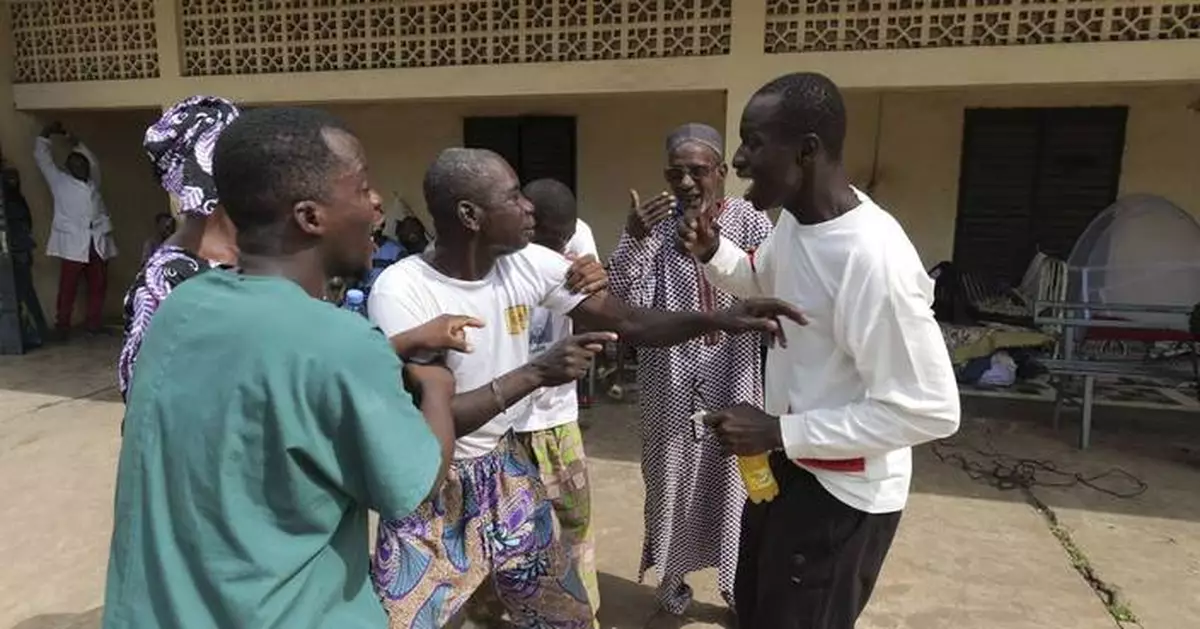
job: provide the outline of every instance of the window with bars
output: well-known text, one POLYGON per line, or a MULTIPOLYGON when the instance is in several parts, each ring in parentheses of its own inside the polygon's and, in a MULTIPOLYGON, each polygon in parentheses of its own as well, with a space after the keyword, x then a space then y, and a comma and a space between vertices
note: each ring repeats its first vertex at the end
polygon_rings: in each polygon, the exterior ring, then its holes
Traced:
POLYGON ((962 271, 1004 286, 1019 281, 1033 256, 1039 251, 1065 260, 1076 240, 1094 217, 1116 200, 1125 140, 1126 107, 1091 107, 1081 108, 970 109, 966 112, 961 162, 954 256, 955 265, 962 271))

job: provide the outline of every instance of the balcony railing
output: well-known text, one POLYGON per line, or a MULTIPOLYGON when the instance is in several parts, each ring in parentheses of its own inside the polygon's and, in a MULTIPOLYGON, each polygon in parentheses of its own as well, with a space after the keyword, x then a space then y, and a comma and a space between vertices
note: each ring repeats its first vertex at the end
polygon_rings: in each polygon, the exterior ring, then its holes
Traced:
POLYGON ((14 80, 19 83, 153 78, 160 76, 153 0, 9 0, 0 4, 0 10, 6 5, 10 14, 15 51, 14 80))
MULTIPOLYGON (((731 0, 178 0, 181 27, 182 75, 192 76, 581 61, 725 55, 730 52, 731 0)), ((17 56, 15 78, 19 83, 151 78, 159 75, 153 0, 9 0, 17 56)))
POLYGON ((764 47, 766 54, 780 53, 986 46, 997 46, 1200 38, 1200 2, 1193 0, 781 0, 768 0, 764 47))
MULTIPOLYGON (((0 10, 9 10, 15 47, 15 82, 26 83, 155 78, 159 76, 159 41, 179 43, 180 69, 170 68, 170 75, 196 76, 269 74, 273 73, 716 56, 730 55, 734 0, 176 0, 179 33, 156 33, 155 0, 0 0, 0 10)), ((756 0, 766 4, 766 19, 759 32, 765 54, 1183 39, 1200 39, 1200 0, 756 0)))
POLYGON ((729 53, 732 0, 531 0, 283 1, 250 3, 221 0, 182 0, 183 74, 188 76, 554 62, 722 55, 729 53))

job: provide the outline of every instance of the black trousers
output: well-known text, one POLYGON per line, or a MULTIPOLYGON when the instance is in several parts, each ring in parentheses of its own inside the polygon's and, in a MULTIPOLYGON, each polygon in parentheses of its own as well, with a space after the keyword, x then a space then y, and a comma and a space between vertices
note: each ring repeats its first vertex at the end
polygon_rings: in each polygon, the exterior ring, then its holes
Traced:
POLYGON ((743 515, 735 598, 739 629, 852 629, 868 601, 895 534, 902 513, 870 514, 853 509, 830 494, 811 473, 798 467, 779 454, 772 455, 772 465, 781 493, 771 502, 757 505, 747 502, 743 515))
POLYGON ((28 252, 16 252, 12 256, 15 289, 18 306, 18 319, 21 325, 22 342, 26 350, 39 346, 43 343, 47 328, 46 320, 35 289, 32 272, 32 254, 28 252))

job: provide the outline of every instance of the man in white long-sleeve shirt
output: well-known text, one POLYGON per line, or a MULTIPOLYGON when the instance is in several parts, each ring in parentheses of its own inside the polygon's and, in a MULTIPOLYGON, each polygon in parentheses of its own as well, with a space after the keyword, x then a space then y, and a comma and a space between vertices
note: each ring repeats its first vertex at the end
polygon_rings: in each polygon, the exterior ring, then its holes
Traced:
POLYGON ((86 275, 87 289, 86 329, 93 332, 100 331, 106 285, 107 262, 118 254, 111 234, 112 224, 100 193, 100 174, 97 160, 88 148, 64 130, 61 124, 55 123, 46 126, 36 141, 34 152, 35 160, 52 193, 54 209, 51 233, 47 245, 47 255, 62 260, 57 300, 56 331, 64 338, 69 332, 80 275, 86 275), (53 161, 51 137, 65 134, 74 146, 61 168, 53 161))
POLYGON ((841 161, 846 122, 844 105, 837 87, 826 77, 808 72, 783 76, 760 89, 744 109, 740 128, 742 144, 732 162, 740 177, 753 180, 746 197, 761 209, 783 207, 778 226, 753 256, 721 238, 703 217, 681 227, 682 236, 714 284, 741 297, 773 295, 800 307, 809 319, 806 327, 783 321, 788 346, 770 350, 766 372, 766 410, 745 405, 710 414, 705 421, 727 448, 742 456, 769 452, 781 494, 770 502, 745 507, 735 597, 740 626, 800 629, 851 629, 868 600, 906 504, 911 476, 911 446, 956 433, 960 412, 958 393, 949 358, 931 308, 934 286, 899 222, 849 183, 841 161))

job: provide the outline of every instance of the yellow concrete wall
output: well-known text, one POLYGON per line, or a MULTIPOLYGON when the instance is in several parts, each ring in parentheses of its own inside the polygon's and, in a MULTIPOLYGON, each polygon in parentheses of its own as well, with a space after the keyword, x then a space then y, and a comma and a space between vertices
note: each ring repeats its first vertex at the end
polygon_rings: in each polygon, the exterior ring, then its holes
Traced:
POLYGON ((420 187, 425 168, 441 149, 462 143, 462 118, 468 116, 498 116, 532 114, 576 116, 577 150, 577 188, 582 218, 592 226, 602 254, 614 247, 629 208, 628 191, 632 186, 645 196, 663 190, 664 139, 673 127, 686 122, 703 122, 722 129, 724 117, 724 94, 713 93, 642 95, 627 97, 551 98, 516 100, 482 100, 335 106, 329 110, 343 119, 363 140, 370 162, 373 183, 386 196, 396 190, 429 226, 420 187))
POLYGON ((1142 192, 1163 195, 1200 218, 1200 114, 1188 107, 1200 98, 1200 88, 1185 86, 1163 86, 1159 87, 1055 88, 905 92, 884 93, 881 101, 879 92, 851 92, 846 96, 850 118, 846 158, 852 178, 859 183, 869 180, 877 121, 882 120, 874 196, 904 224, 927 266, 952 256, 964 111, 972 107, 1035 107, 1128 105, 1129 110, 1120 194, 1142 192))
MULTIPOLYGON (((794 54, 762 54, 762 45, 751 36, 739 55, 551 63, 495 64, 443 67, 191 77, 169 76, 169 62, 164 55, 164 76, 154 79, 17 84, 12 93, 18 107, 25 110, 125 108, 154 106, 201 92, 221 94, 243 102, 270 103, 307 102, 355 102, 417 99, 430 97, 483 98, 563 94, 614 95, 637 91, 677 91, 722 90, 738 84, 760 84, 777 76, 802 69, 826 73, 848 89, 948 89, 1030 85, 1047 86, 1196 81, 1200 76, 1200 39, 1056 44, 1052 45, 963 47, 813 52, 794 54)), ((160 35, 160 49, 177 58, 178 52, 160 35)))
MULTIPOLYGON (((142 243, 153 231, 153 214, 169 209, 168 198, 153 180, 149 165, 141 150, 141 139, 147 125, 157 118, 157 110, 115 110, 99 112, 39 112, 37 116, 14 109, 11 81, 12 62, 11 39, 0 35, 0 155, 21 172, 23 192, 32 209, 39 252, 35 258, 33 278, 48 321, 54 319, 59 263, 43 254, 51 224, 52 198, 32 158, 33 140, 47 121, 59 119, 97 154, 102 172, 102 192, 113 220, 115 237, 120 254, 110 265, 105 310, 106 320, 116 323, 121 320, 123 294, 138 270, 142 243)), ((85 304, 84 289, 82 284, 76 303, 76 321, 81 321, 85 304)), ((0 34, 8 32, 8 11, 0 11, 0 34)))
MULTIPOLYGON (((440 149, 460 144, 463 116, 538 114, 577 116, 578 184, 582 217, 593 226, 602 253, 614 247, 628 208, 628 188, 637 187, 644 195, 662 190, 663 137, 675 125, 690 121, 706 122, 720 128, 724 117, 724 95, 717 93, 566 99, 428 102, 338 106, 329 108, 363 138, 371 163, 373 181, 386 198, 395 190, 429 224, 421 195, 421 181, 426 167, 440 149)), ((167 197, 155 183, 140 144, 145 128, 159 115, 153 110, 110 111, 96 112, 45 112, 36 118, 13 112, 0 121, 0 130, 11 130, 14 160, 23 172, 26 194, 34 209, 39 245, 44 245, 50 222, 51 199, 28 154, 32 140, 44 120, 60 119, 96 152, 104 171, 103 194, 113 218, 116 239, 121 254, 110 267, 106 314, 113 323, 120 319, 122 294, 137 271, 142 242, 151 234, 153 214, 170 209, 167 197)), ((58 269, 58 262, 39 256, 34 276, 48 316, 52 316, 58 269)))
MULTIPOLYGON (((96 155, 102 170, 102 193, 112 219, 119 256, 110 262, 108 277, 109 286, 105 306, 106 320, 115 323, 121 320, 123 294, 138 271, 143 241, 153 233, 153 214, 170 210, 168 197, 153 179, 150 166, 142 151, 141 144, 145 128, 158 117, 158 112, 147 110, 94 112, 46 112, 29 126, 27 137, 20 138, 21 149, 31 150, 32 139, 45 121, 60 119, 68 130, 76 134, 96 155)), ((35 237, 42 253, 49 233, 52 204, 48 189, 32 161, 21 156, 23 188, 35 214, 35 237)), ((59 268, 57 260, 40 255, 35 262, 35 281, 47 317, 53 318, 59 268)), ((82 285, 76 303, 76 324, 82 319, 85 293, 82 285)), ((65 147, 56 147, 60 163, 65 147)))
MULTIPOLYGON (((855 183, 865 187, 874 179, 873 195, 903 222, 928 267, 952 255, 963 116, 968 107, 1123 105, 1130 106, 1121 193, 1144 192, 1160 194, 1200 216, 1200 184, 1195 147, 1200 146, 1200 115, 1188 108, 1200 95, 1200 89, 1185 86, 926 91, 899 92, 849 91, 846 96, 850 119, 846 150, 848 172, 855 183)), ((426 220, 420 187, 424 169, 441 148, 460 144, 463 116, 537 114, 577 116, 578 184, 582 216, 593 226, 602 254, 612 250, 628 209, 627 191, 632 186, 649 195, 662 189, 663 137, 673 126, 688 121, 706 122, 722 129, 725 121, 725 98, 721 92, 643 95, 435 101, 330 106, 363 138, 371 163, 374 183, 387 197, 395 190, 426 220)), ((150 234, 153 214, 169 207, 165 196, 154 183, 140 147, 142 132, 157 114, 149 109, 99 112, 63 112, 58 116, 97 152, 106 174, 104 194, 113 216, 121 255, 113 265, 107 312, 115 320, 119 318, 121 294, 135 273, 142 241, 150 234)), ((44 244, 49 222, 49 197, 28 155, 41 120, 54 118, 52 111, 35 118, 9 109, 0 109, 0 145, 24 173, 27 195, 36 214, 39 242, 44 244)), ((37 280, 44 303, 51 312, 58 265, 39 257, 37 280)))

